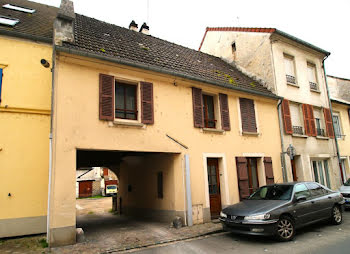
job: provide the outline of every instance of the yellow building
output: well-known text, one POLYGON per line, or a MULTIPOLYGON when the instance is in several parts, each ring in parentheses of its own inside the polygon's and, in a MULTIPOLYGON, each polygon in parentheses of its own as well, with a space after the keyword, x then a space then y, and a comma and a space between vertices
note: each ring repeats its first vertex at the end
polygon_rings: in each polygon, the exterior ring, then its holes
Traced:
POLYGON ((342 178, 345 182, 350 176, 350 80, 348 79, 331 76, 327 75, 327 80, 330 92, 333 112, 333 121, 335 134, 338 143, 342 169, 342 178))
POLYGON ((235 67, 216 57, 183 47, 148 35, 148 27, 145 23, 138 32, 136 23, 130 23, 130 30, 73 13, 73 9, 63 8, 66 12, 57 19, 55 25, 55 59, 54 82, 52 182, 50 192, 48 240, 51 246, 74 243, 76 230, 75 203, 75 183, 76 169, 80 167, 108 167, 116 173, 119 180, 118 207, 122 214, 152 217, 162 221, 172 221, 177 215, 187 225, 205 222, 216 216, 223 207, 239 202, 259 186, 283 180, 280 161, 281 145, 277 107, 281 98, 275 95, 258 81, 242 73, 235 67))
POLYGON ((0 0, 0 47, 0 93, 1 97, 0 108, 0 224, 0 238, 5 237, 46 232, 49 154, 49 144, 51 77, 50 68, 45 68, 41 62, 42 58, 51 64, 52 50, 52 25, 42 26, 46 23, 51 25, 57 13, 56 8, 20 0, 14 0, 8 1, 0 0), (25 7, 19 11, 14 5, 25 7))

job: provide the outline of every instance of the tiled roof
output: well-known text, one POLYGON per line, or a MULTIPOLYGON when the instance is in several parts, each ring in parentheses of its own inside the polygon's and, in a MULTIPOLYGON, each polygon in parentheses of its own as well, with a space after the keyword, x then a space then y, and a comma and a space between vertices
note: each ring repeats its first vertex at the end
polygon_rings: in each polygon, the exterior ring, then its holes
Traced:
POLYGON ((145 66, 149 69, 195 80, 203 81, 212 84, 232 89, 278 98, 260 83, 248 76, 244 74, 235 67, 229 64, 217 57, 213 56, 147 35, 81 15, 77 14, 75 22, 75 43, 64 43, 61 49, 84 53, 89 56, 117 61, 135 66, 145 66))
POLYGON ((322 53, 326 55, 330 55, 330 52, 329 52, 318 47, 314 45, 282 31, 278 29, 274 28, 259 28, 239 27, 207 27, 204 35, 200 45, 199 50, 201 49, 203 43, 206 36, 207 32, 212 31, 227 31, 244 32, 248 32, 269 33, 275 33, 297 42, 305 46, 315 50, 322 53))
POLYGON ((12 35, 20 37, 29 38, 36 40, 47 42, 51 42, 53 35, 53 23, 59 9, 55 7, 24 0, 0 0, 0 15, 21 20, 14 27, 6 26, 0 24, 0 34, 12 35), (4 8, 3 7, 4 4, 9 4, 28 8, 37 10, 32 14, 4 8))

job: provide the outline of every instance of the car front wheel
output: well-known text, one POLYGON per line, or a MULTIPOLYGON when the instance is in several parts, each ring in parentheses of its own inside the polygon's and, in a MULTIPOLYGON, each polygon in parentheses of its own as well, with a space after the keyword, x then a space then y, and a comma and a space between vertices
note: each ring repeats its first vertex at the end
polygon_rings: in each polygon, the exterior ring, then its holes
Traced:
POLYGON ((342 217, 342 212, 339 206, 334 206, 332 209, 331 220, 332 224, 336 225, 340 225, 342 223, 343 215, 342 217))
POLYGON ((276 236, 276 238, 280 241, 289 241, 293 239, 295 234, 295 229, 294 224, 291 218, 287 216, 281 216, 281 217, 277 223, 276 236))

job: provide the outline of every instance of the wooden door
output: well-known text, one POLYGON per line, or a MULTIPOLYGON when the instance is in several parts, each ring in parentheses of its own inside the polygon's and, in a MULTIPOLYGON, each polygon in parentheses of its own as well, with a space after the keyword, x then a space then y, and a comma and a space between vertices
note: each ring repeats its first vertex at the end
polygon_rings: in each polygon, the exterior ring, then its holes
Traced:
POLYGON ((220 185, 220 181, 218 163, 218 159, 214 158, 212 159, 207 159, 208 182, 210 201, 210 207, 211 217, 213 218, 218 217, 222 208, 221 205, 220 185))
POLYGON ((292 169, 293 180, 294 182, 298 181, 297 172, 296 174, 296 169, 295 160, 293 159, 291 159, 291 163, 292 169))
POLYGON ((80 198, 87 197, 91 197, 92 195, 92 181, 80 181, 79 184, 79 196, 80 198))
POLYGON ((257 168, 257 159, 255 158, 249 158, 247 159, 248 165, 248 174, 249 190, 249 194, 251 194, 256 191, 259 187, 258 175, 257 168))

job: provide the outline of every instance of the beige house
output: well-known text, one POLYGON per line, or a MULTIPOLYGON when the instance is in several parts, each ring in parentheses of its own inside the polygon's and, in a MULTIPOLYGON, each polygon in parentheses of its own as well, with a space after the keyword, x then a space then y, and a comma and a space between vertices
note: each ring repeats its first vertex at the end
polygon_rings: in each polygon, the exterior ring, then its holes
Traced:
POLYGON ((281 98, 275 95, 259 81, 241 72, 235 67, 216 57, 180 46, 151 36, 147 25, 143 24, 140 31, 133 21, 127 29, 74 13, 71 2, 65 0, 55 23, 55 48, 53 126, 53 146, 49 209, 48 214, 49 229, 48 238, 51 246, 75 243, 75 185, 76 169, 80 167, 107 167, 117 174, 119 182, 118 205, 122 214, 152 217, 157 220, 170 222, 177 216, 181 217, 185 225, 205 222, 218 215, 222 208, 238 202, 260 186, 270 183, 283 181, 280 159, 281 149, 277 105, 281 98))
POLYGON ((291 181, 314 180, 334 189, 340 186, 341 176, 338 161, 329 102, 323 67, 323 62, 330 53, 311 44, 274 28, 249 28, 223 27, 221 28, 207 28, 202 42, 200 46, 200 51, 218 56, 230 63, 234 63, 246 71, 256 75, 266 82, 267 86, 279 96, 285 98, 280 108, 281 128, 283 132, 282 145, 283 154, 282 159, 282 164, 284 168, 284 181, 291 181), (286 155, 291 153, 295 156, 286 155))
POLYGON ((336 136, 340 152, 340 156, 342 168, 342 176, 345 181, 350 177, 350 166, 349 162, 350 158, 350 80, 348 79, 336 77, 328 75, 327 78, 332 104, 333 114, 333 120, 335 135, 336 136))

